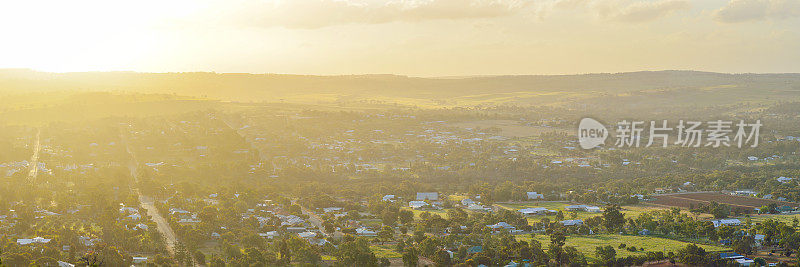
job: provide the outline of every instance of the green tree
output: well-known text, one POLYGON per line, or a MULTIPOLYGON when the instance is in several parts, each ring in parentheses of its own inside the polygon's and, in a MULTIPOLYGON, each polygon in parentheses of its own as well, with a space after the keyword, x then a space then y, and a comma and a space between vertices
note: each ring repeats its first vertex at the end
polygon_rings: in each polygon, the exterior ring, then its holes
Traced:
POLYGON ((600 246, 596 247, 596 254, 597 258, 601 264, 609 265, 613 265, 616 255, 616 251, 612 246, 608 245, 606 246, 600 246))
POLYGON ((603 221, 604 225, 609 232, 615 233, 620 231, 624 225, 626 221, 623 214, 619 211, 620 207, 616 205, 612 205, 605 208, 603 215, 603 221))
POLYGON ((407 248, 406 246, 404 253, 402 254, 402 258, 404 266, 416 267, 418 264, 419 256, 416 248, 412 246, 408 246, 407 248))
POLYGON ((702 248, 694 244, 690 244, 685 247, 678 250, 677 255, 678 261, 685 264, 693 266, 698 266, 702 265, 705 261, 706 251, 702 248))
POLYGON ((369 244, 367 240, 359 237, 352 240, 343 242, 339 247, 336 253, 337 259, 337 265, 344 266, 378 266, 378 261, 376 257, 369 247, 369 244))

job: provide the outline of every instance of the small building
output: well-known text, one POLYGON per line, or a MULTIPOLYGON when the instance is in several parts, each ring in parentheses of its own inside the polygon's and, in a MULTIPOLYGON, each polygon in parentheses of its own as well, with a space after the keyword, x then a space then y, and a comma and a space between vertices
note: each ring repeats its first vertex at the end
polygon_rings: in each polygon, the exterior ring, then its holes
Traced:
POLYGON ((560 223, 565 226, 579 226, 583 225, 583 221, 581 220, 563 220, 565 221, 561 221, 560 223))
POLYGON ((428 206, 430 205, 426 202, 424 201, 410 201, 409 203, 409 207, 411 207, 413 209, 420 209, 424 207, 428 206))
POLYGON ((394 200, 396 196, 394 195, 386 195, 382 197, 382 201, 390 202, 394 202, 394 200))
POLYGON ((471 211, 484 212, 491 212, 492 210, 491 208, 485 207, 481 205, 472 203, 466 208, 471 211))
POLYGON ((638 232, 640 236, 641 235, 646 236, 646 235, 650 235, 651 232, 647 229, 644 229, 638 232))
POLYGON ((462 207, 463 206, 468 206, 472 204, 476 204, 476 202, 468 198, 461 200, 462 207))
POLYGON ((363 227, 361 227, 356 229, 356 234, 359 236, 372 237, 377 236, 377 234, 376 232, 363 227))
POLYGON ((39 244, 45 244, 50 242, 51 240, 52 239, 47 239, 40 237, 34 237, 36 238, 28 239, 17 239, 18 246, 19 245, 39 244))
POLYGON ((512 231, 516 230, 517 229, 513 226, 505 222, 498 222, 498 223, 491 225, 485 225, 488 227, 494 232, 503 230, 512 231))
POLYGON ((526 216, 537 215, 546 215, 550 213, 556 213, 556 211, 541 207, 532 207, 534 208, 530 208, 520 209, 519 212, 526 216))
POLYGON ((416 200, 419 201, 429 200, 433 201, 437 201, 439 200, 439 196, 438 192, 418 192, 416 196, 416 200))
POLYGON ((739 226, 741 225, 741 221, 738 219, 721 219, 719 220, 715 220, 711 221, 716 229, 716 227, 725 226, 739 226))
POLYGON ((527 192, 527 199, 530 200, 540 199, 544 199, 544 195, 536 192, 527 192))

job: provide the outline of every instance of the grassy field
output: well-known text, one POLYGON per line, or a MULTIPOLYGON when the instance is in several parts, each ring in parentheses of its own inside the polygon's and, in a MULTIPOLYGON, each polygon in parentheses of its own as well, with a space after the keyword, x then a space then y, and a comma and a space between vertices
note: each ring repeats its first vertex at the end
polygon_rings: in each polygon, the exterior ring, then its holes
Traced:
POLYGON ((435 210, 418 210, 405 207, 405 208, 402 209, 410 210, 414 213, 415 217, 415 219, 420 219, 420 215, 425 212, 429 212, 431 215, 436 214, 440 215, 442 218, 447 219, 448 217, 447 213, 447 209, 435 210))
MULTIPOLYGON (((566 211, 565 207, 571 205, 576 205, 575 203, 563 202, 527 202, 523 203, 511 203, 497 204, 499 207, 510 210, 517 210, 526 208, 539 207, 547 208, 553 210, 559 210, 564 211, 564 215, 565 219, 572 219, 571 212, 566 211)), ((633 218, 637 217, 641 214, 649 211, 668 209, 666 207, 644 204, 640 204, 636 205, 621 206, 621 212, 628 218, 633 218)), ((576 218, 582 220, 588 218, 602 215, 602 213, 595 213, 579 211, 578 210, 576 218)), ((531 216, 527 218, 530 223, 537 222, 544 218, 548 218, 552 221, 555 221, 555 215, 549 215, 545 216, 531 216)), ((706 219, 711 218, 711 215, 707 214, 702 214, 695 216, 699 219, 706 219)), ((686 211, 681 211, 684 213, 689 214, 693 217, 696 217, 686 211)))
MULTIPOLYGON (((750 216, 753 223, 760 222, 762 222, 768 219, 774 219, 785 223, 789 225, 793 225, 793 219, 796 218, 800 221, 800 215, 796 214, 789 215, 779 214, 773 214, 759 215, 755 214, 750 216)), ((746 218, 744 217, 742 217, 738 218, 744 222, 746 218)))
MULTIPOLYGON (((624 257, 632 255, 643 255, 648 251, 652 252, 661 251, 665 253, 672 251, 675 252, 690 243, 663 238, 650 236, 616 235, 618 234, 597 234, 599 235, 579 236, 568 236, 566 240, 566 245, 574 247, 585 255, 591 260, 595 259, 595 250, 597 246, 611 245, 617 250, 617 257, 624 257), (632 252, 617 247, 622 243, 639 248, 644 248, 644 251, 639 250, 632 252)), ((537 235, 533 238, 529 235, 516 235, 517 240, 522 240, 529 241, 534 238, 541 243, 544 249, 550 244, 549 236, 545 235, 537 235)), ((699 244, 707 251, 724 251, 729 249, 724 247, 699 244)))
POLYGON ((371 245, 370 248, 375 254, 376 257, 381 258, 402 258, 402 254, 396 251, 395 250, 395 245, 389 244, 386 244, 382 245, 371 245))

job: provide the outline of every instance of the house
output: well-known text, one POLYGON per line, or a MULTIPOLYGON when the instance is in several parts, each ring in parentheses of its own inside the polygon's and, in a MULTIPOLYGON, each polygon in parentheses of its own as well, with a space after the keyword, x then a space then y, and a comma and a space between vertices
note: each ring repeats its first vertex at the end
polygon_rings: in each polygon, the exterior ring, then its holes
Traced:
POLYGON ((757 192, 756 192, 752 190, 738 190, 733 192, 732 191, 731 195, 744 196, 752 196, 757 195, 757 192))
POLYGON ((461 202, 462 205, 464 206, 468 206, 472 204, 476 204, 476 202, 468 198, 467 199, 463 199, 461 202))
POLYGON ((132 263, 137 264, 147 263, 148 257, 132 257, 132 263))
POLYGON ((376 232, 363 227, 361 227, 356 229, 356 233, 358 236, 362 236, 371 237, 377 236, 377 234, 376 232))
POLYGON ((638 232, 640 236, 641 235, 650 235, 651 232, 647 229, 644 229, 638 232))
POLYGON ((784 205, 776 208, 776 210, 780 213, 790 213, 794 211, 794 208, 786 205, 784 205))
POLYGON ((583 225, 583 221, 581 220, 563 220, 565 221, 561 221, 560 223, 565 226, 579 226, 583 225))
POLYGON ((602 212, 602 209, 598 207, 594 206, 582 205, 569 205, 571 206, 566 206, 565 209, 569 211, 578 211, 597 212, 602 212))
POLYGON ((279 237, 279 235, 277 231, 270 231, 266 233, 258 233, 259 236, 262 237, 270 239, 272 239, 276 237, 279 237))
POLYGON ((298 233, 298 237, 303 238, 311 238, 316 237, 317 234, 315 232, 307 231, 306 232, 298 233))
POLYGON ((481 205, 472 203, 466 208, 471 211, 487 212, 491 212, 492 210, 491 208, 485 207, 481 205))
POLYGON ((762 247, 763 246, 764 238, 765 240, 765 235, 761 234, 756 234, 754 237, 755 242, 758 247, 762 247))
POLYGON ((75 267, 75 265, 67 262, 61 261, 57 261, 58 267, 75 267))
POLYGON ((720 253, 719 256, 722 259, 726 259, 731 260, 736 259, 743 258, 745 257, 737 253, 731 252, 722 252, 724 253, 720 253))
POLYGON ((416 200, 419 201, 429 200, 433 201, 437 201, 439 200, 439 196, 438 192, 418 192, 416 196, 416 200))
POLYGON ((342 209, 341 207, 330 207, 326 208, 323 208, 324 213, 329 213, 339 211, 343 210, 342 209))
POLYGON ((556 213, 556 211, 547 209, 548 208, 537 207, 533 207, 535 208, 530 208, 520 209, 519 212, 526 216, 535 215, 545 215, 549 213, 556 213))
POLYGON ((494 232, 495 231, 506 230, 510 231, 514 231, 516 228, 513 226, 505 222, 498 222, 498 223, 491 225, 485 225, 488 227, 494 232))
POLYGON ((777 178, 777 181, 782 183, 786 183, 791 181, 794 179, 790 177, 786 177, 780 176, 782 177, 777 178))
POLYGON ((411 207, 413 209, 419 209, 428 206, 429 204, 424 201, 410 201, 409 203, 409 207, 411 207))
POLYGON ((37 244, 45 244, 50 242, 51 240, 52 239, 47 239, 40 237, 34 237, 36 238, 28 239, 17 239, 17 243, 20 245, 27 245, 36 243, 37 244))
POLYGON ((386 195, 382 197, 382 201, 393 202, 394 202, 394 200, 396 196, 394 195, 386 195))
POLYGON ((528 200, 537 199, 544 199, 544 195, 536 192, 527 192, 527 196, 528 200))
POLYGON ((589 206, 587 207, 586 207, 585 211, 590 212, 596 213, 600 213, 604 211, 599 207, 593 206, 589 206))
POLYGON ((719 220, 715 220, 711 221, 716 229, 716 227, 725 226, 739 226, 741 225, 741 221, 738 219, 721 219, 719 220))
POLYGON ((740 258, 733 261, 735 261, 741 266, 749 266, 755 263, 753 259, 745 258, 740 258))
POLYGON ((749 159, 747 160, 754 161, 758 160, 758 157, 752 156, 748 156, 747 158, 749 159))

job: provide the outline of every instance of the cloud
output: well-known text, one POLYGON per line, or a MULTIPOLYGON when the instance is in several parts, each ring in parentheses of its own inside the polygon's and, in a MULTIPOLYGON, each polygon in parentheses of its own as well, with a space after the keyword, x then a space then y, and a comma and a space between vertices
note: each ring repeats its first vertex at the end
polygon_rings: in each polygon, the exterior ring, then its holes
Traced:
POLYGON ((770 19, 782 19, 800 17, 800 1, 794 0, 732 0, 726 5, 713 13, 713 18, 717 21, 725 23, 734 23, 750 21, 756 21, 770 19))
POLYGON ((641 23, 654 21, 672 15, 677 12, 691 9, 691 3, 687 0, 556 0, 555 2, 551 2, 553 9, 564 10, 579 10, 595 16, 601 20, 628 23, 641 23))
POLYGON ((278 27, 311 29, 344 24, 376 24, 400 21, 449 20, 502 17, 516 14, 533 2, 529 0, 397 0, 391 1, 361 0, 274 0, 270 1, 242 1, 236 9, 227 11, 235 20, 244 25, 262 27, 278 27))
POLYGON ((689 2, 685 0, 661 0, 657 1, 597 1, 594 6, 600 17, 607 20, 630 23, 639 23, 652 21, 669 16, 680 11, 688 10, 692 7, 689 2))

